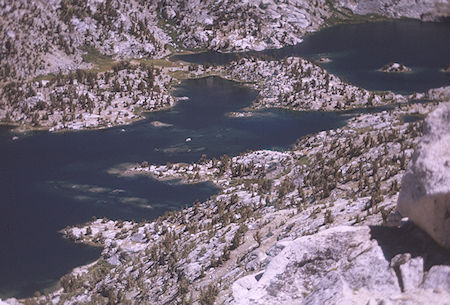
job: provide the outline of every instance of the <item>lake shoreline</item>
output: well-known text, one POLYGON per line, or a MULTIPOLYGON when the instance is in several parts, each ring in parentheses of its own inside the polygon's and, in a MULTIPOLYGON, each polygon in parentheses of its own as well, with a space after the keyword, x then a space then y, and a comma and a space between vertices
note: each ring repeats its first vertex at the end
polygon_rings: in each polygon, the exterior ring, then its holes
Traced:
MULTIPOLYGON (((196 117, 181 122, 189 127, 181 133, 176 135, 176 139, 168 144, 155 144, 148 153, 148 160, 142 152, 132 154, 131 159, 147 160, 150 162, 148 173, 141 173, 145 175, 149 175, 156 180, 167 181, 178 179, 176 184, 181 185, 185 183, 190 185, 207 181, 219 186, 226 185, 216 194, 196 205, 187 208, 177 207, 175 211, 171 210, 173 206, 168 207, 168 216, 159 218, 153 221, 147 221, 143 224, 138 224, 131 221, 112 221, 109 225, 101 224, 100 220, 88 222, 76 229, 72 227, 64 230, 66 236, 71 232, 76 235, 78 242, 94 245, 102 245, 103 253, 101 257, 93 263, 90 267, 99 265, 106 272, 125 266, 129 263, 128 258, 136 259, 140 255, 151 261, 143 252, 143 245, 150 249, 153 244, 164 247, 161 242, 162 238, 169 239, 168 232, 179 234, 195 244, 199 242, 198 247, 192 248, 191 244, 183 240, 179 247, 192 250, 199 257, 206 255, 199 263, 200 269, 197 265, 189 263, 183 264, 183 268, 186 267, 186 277, 193 281, 197 290, 193 293, 195 297, 200 297, 201 292, 207 285, 212 284, 220 279, 215 277, 213 270, 218 269, 220 275, 225 275, 234 270, 236 273, 224 281, 229 284, 234 279, 238 278, 237 274, 252 274, 245 266, 233 267, 230 258, 226 259, 226 251, 231 245, 231 241, 234 236, 239 236, 243 237, 243 243, 231 253, 233 261, 241 260, 241 262, 250 263, 250 256, 254 255, 260 246, 253 234, 257 233, 257 228, 261 227, 265 235, 262 237, 263 241, 262 254, 269 250, 274 245, 276 236, 287 237, 290 233, 289 225, 297 221, 310 221, 308 231, 295 227, 292 234, 305 235, 314 235, 316 226, 321 229, 331 224, 324 224, 326 211, 331 210, 333 217, 337 216, 336 224, 380 224, 384 217, 381 207, 387 210, 391 209, 396 198, 394 192, 390 193, 389 188, 393 185, 389 184, 399 180, 399 175, 403 170, 400 164, 409 160, 411 147, 417 140, 417 134, 423 117, 439 102, 449 100, 450 92, 450 87, 442 87, 435 89, 431 89, 426 92, 407 96, 401 96, 394 93, 386 98, 383 93, 373 92, 359 88, 339 79, 321 67, 308 61, 304 61, 300 58, 290 58, 285 64, 280 60, 273 61, 256 59, 253 63, 251 58, 244 58, 243 63, 244 71, 239 70, 239 61, 226 66, 205 68, 205 65, 198 65, 196 71, 189 71, 188 64, 184 63, 180 67, 170 70, 160 70, 162 74, 171 76, 170 89, 164 93, 165 97, 169 96, 175 101, 162 108, 149 112, 143 110, 134 114, 138 117, 127 123, 108 127, 106 129, 121 126, 126 131, 126 127, 132 123, 147 120, 146 113, 150 114, 148 122, 162 122, 167 125, 158 124, 152 126, 161 132, 165 129, 173 130, 177 128, 167 128, 173 121, 163 119, 159 120, 159 116, 154 116, 156 111, 178 109, 173 106, 182 104, 176 96, 176 91, 184 85, 174 85, 182 79, 170 74, 179 72, 183 76, 191 76, 201 78, 213 76, 233 81, 233 86, 254 89, 258 90, 259 96, 253 101, 251 106, 224 113, 224 117, 229 113, 239 113, 243 111, 250 111, 248 118, 256 117, 254 110, 265 109, 283 109, 299 111, 305 111, 316 110, 323 113, 330 111, 334 114, 341 114, 354 109, 372 110, 395 103, 392 109, 375 113, 359 114, 349 120, 351 125, 340 128, 335 128, 325 131, 313 132, 306 136, 301 136, 295 149, 286 149, 280 152, 275 152, 262 149, 257 149, 245 154, 232 156, 225 173, 220 179, 213 176, 220 171, 219 167, 222 163, 207 159, 204 164, 197 162, 190 164, 174 163, 170 169, 168 165, 158 165, 159 160, 152 163, 152 154, 166 153, 170 158, 183 158, 176 155, 185 156, 192 152, 196 148, 208 147, 208 141, 205 145, 195 144, 198 138, 192 137, 192 142, 186 142, 196 128, 200 128, 195 125, 196 117), (370 201, 371 191, 376 183, 370 176, 366 188, 365 181, 361 181, 364 189, 354 194, 357 198, 356 202, 352 196, 350 189, 360 187, 350 182, 341 183, 338 188, 331 190, 336 193, 328 199, 318 198, 321 208, 318 212, 311 206, 309 200, 317 200, 310 192, 309 187, 313 188, 319 194, 326 194, 326 190, 310 186, 306 187, 305 186, 307 201, 302 201, 300 190, 292 190, 287 197, 281 186, 285 187, 289 190, 289 184, 282 179, 283 175, 291 175, 297 183, 302 184, 305 178, 301 175, 301 179, 294 175, 301 173, 311 172, 313 176, 321 172, 315 166, 315 161, 319 164, 322 160, 319 156, 317 147, 324 141, 331 156, 337 150, 344 151, 355 160, 361 160, 352 155, 356 151, 351 151, 349 146, 345 143, 341 143, 340 135, 348 141, 354 138, 357 144, 356 154, 364 141, 374 141, 373 151, 364 151, 362 155, 375 162, 371 158, 378 154, 382 155, 382 151, 386 145, 395 152, 395 156, 391 153, 382 156, 386 162, 382 177, 389 177, 382 181, 382 192, 386 196, 379 206, 374 209, 366 209, 365 205, 370 201), (224 219, 217 220, 216 224, 209 225, 208 219, 213 219, 217 215, 216 204, 225 203, 227 214, 241 215, 239 219, 234 219, 232 225, 224 219), (207 250, 204 254, 200 245, 216 228, 225 241, 213 240, 218 249, 210 249, 207 243, 202 244, 207 250), (346 93, 342 103, 349 102, 336 109, 335 98, 326 96, 329 92, 331 97, 333 91, 346 93), (410 103, 407 98, 413 97, 418 98, 425 98, 436 99, 428 104, 423 105, 410 103), (415 115, 420 119, 408 125, 398 118, 401 114, 410 115, 415 115), (195 237, 183 234, 194 229, 186 224, 197 225, 201 220, 205 222, 205 228, 196 228, 197 233, 192 233, 195 237), (234 202, 233 195, 241 198, 255 210, 251 212, 246 206, 234 202), (253 212, 262 213, 261 222, 268 221, 268 225, 261 225, 257 220, 253 221, 253 212), (337 206, 333 208, 335 198, 346 195, 347 203, 338 202, 337 206), (293 67, 301 67, 304 72, 294 76, 291 72, 293 67), (405 160, 401 161, 401 149, 405 144, 408 151, 405 156, 405 160), (243 224, 249 227, 249 231, 242 232, 238 230, 242 219, 243 224), (342 212, 338 209, 343 209, 352 204, 356 207, 355 210, 342 212), (405 132, 408 131, 414 134, 408 134, 407 139, 403 139, 397 132, 405 132), (195 206, 203 213, 197 219, 194 214, 195 206), (93 241, 96 236, 104 236, 105 240, 103 244, 99 241, 93 241), (94 234, 87 234, 90 226, 98 227, 98 231, 94 230, 94 234), (265 181, 259 180, 260 176, 273 182, 270 186, 266 185, 265 181), (115 267, 103 265, 104 261, 109 259, 115 267), (383 130, 382 139, 377 138, 377 130, 383 130), (305 76, 309 67, 311 71, 311 80, 305 76), (326 82, 327 74, 332 84, 327 88, 326 82), (277 76, 267 74, 273 69, 277 71, 277 76), (370 97, 373 97, 373 106, 367 106, 370 97), (392 139, 396 139, 400 143, 408 143, 396 145, 392 139), (160 228, 162 224, 168 228, 167 232, 160 228), (251 162, 258 165, 249 170, 251 162), (112 244, 116 239, 120 240, 116 246, 112 244), (317 79, 317 84, 312 84, 312 79, 317 79), (188 217, 186 221, 182 217, 183 213, 188 217), (226 225, 213 227, 222 222, 226 225), (279 94, 284 94, 283 99, 279 99, 279 94), (279 194, 283 194, 282 199, 277 198, 279 194), (300 208, 296 204, 301 201, 306 205, 298 204, 300 208), (213 276, 212 280, 208 280, 209 275, 213 276), (202 279, 202 274, 206 274, 206 278, 202 279), (272 163, 274 170, 270 173, 272 163), (309 90, 304 89, 307 83, 309 90), (334 142, 337 146, 331 149, 334 142), (301 86, 296 90, 293 86, 301 86), (307 101, 302 104, 297 101, 307 101), (328 105, 326 101, 334 102, 328 105), (301 85, 297 82, 304 80, 301 85), (325 97, 316 97, 321 94, 325 97), (294 203, 289 202, 290 197, 294 203)), ((163 299, 167 301, 174 297, 173 293, 177 286, 163 275, 159 276, 151 276, 155 281, 153 286, 162 287, 162 281, 168 284, 167 293, 161 294, 163 299)), ((129 142, 124 138, 115 140, 122 146, 133 144, 140 147, 144 142, 157 141, 150 137, 144 137, 142 132, 142 140, 138 142, 129 142)), ((356 179, 354 166, 340 158, 343 168, 350 173, 351 177, 356 179)), ((70 297, 63 291, 57 291, 50 294, 55 300, 63 295, 70 297)), ((79 161, 63 165, 69 167, 88 166, 79 161)), ((83 276, 88 281, 92 281, 94 272, 89 271, 83 276)), ((114 150, 114 146, 108 146, 112 154, 121 154, 121 149, 114 150)), ((82 129, 79 131, 92 131, 105 128, 94 127, 89 129, 82 129)), ((83 145, 96 145, 100 141, 90 141, 83 145)), ((220 300, 226 300, 225 292, 220 292, 220 300)), ((73 130, 59 130, 55 133, 68 132, 73 130)), ((33 129, 22 131, 41 131, 41 128, 33 129)), ((164 261, 161 268, 166 268, 168 262, 164 261)), ((230 292, 230 287, 225 286, 224 291, 230 292)), ((150 198, 154 196, 150 193, 143 193, 150 198)), ((258 264, 254 270, 262 270, 258 264)), ((367 171, 373 169, 369 163, 367 171)), ((106 204, 101 208, 110 209, 106 204)), ((95 155, 97 151, 93 150, 91 154, 95 155)), ((126 70, 127 75, 134 75, 126 70)), ((105 158, 100 153, 99 158, 105 158)), ((91 184, 96 184, 89 178, 91 184)), ((187 77, 187 81, 194 79, 187 77)), ((169 115, 162 118, 171 118, 169 115)), ((68 276, 74 275, 72 271, 68 276)), ((85 266, 85 271, 90 268, 85 266)), ((142 193, 140 197, 146 197, 142 193)), ((161 292, 155 292, 156 296, 161 292)), ((177 127, 177 123, 172 125, 177 127)), ((270 143, 265 145, 270 147, 270 143)), ((202 140, 199 135, 198 139, 202 140)), ((159 154, 156 159, 160 158, 159 154)))

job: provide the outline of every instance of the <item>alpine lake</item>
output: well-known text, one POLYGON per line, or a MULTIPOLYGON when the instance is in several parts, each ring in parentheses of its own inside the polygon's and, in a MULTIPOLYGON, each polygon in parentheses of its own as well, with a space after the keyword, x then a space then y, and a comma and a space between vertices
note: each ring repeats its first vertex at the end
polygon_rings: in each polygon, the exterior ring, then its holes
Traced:
MULTIPOLYGON (((128 220, 152 220, 169 210, 180 209, 198 200, 203 201, 220 191, 217 187, 209 183, 187 185, 174 181, 161 182, 147 176, 125 176, 116 174, 124 167, 144 161, 154 164, 197 161, 204 153, 208 158, 219 157, 224 154, 235 155, 249 150, 266 149, 279 150, 286 149, 302 136, 324 130, 334 129, 345 125, 347 119, 358 112, 297 112, 275 109, 257 111, 250 117, 229 117, 227 113, 241 110, 250 105, 257 95, 255 91, 233 82, 216 77, 183 81, 176 91, 175 95, 189 97, 169 110, 145 114, 147 118, 130 125, 99 130, 57 133, 41 132, 14 133, 9 127, 0 127, 0 264, 0 298, 32 296, 35 291, 45 292, 55 286, 61 276, 69 272, 75 267, 96 261, 102 249, 69 242, 58 231, 69 225, 74 225, 90 221, 91 217, 128 220), (153 121, 165 122, 165 127, 154 127, 153 121)), ((450 84, 449 74, 440 72, 450 61, 450 25, 443 23, 424 23, 413 21, 394 21, 352 25, 339 25, 307 36, 301 44, 281 49, 259 52, 275 58, 290 56, 300 56, 316 60, 324 55, 332 61, 321 64, 324 68, 351 83, 369 90, 389 90, 404 94, 423 91, 450 84), (376 71, 388 62, 399 62, 413 69, 412 73, 383 73, 376 71)), ((225 64, 239 55, 208 52, 176 57, 187 62, 225 64)))

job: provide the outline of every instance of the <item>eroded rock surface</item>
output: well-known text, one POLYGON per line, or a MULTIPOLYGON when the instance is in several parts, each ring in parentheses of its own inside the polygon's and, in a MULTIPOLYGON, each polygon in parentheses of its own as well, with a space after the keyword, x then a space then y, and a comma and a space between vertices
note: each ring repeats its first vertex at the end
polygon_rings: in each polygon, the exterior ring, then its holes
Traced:
POLYGON ((430 114, 426 121, 425 130, 425 134, 418 146, 408 169, 402 181, 401 191, 399 195, 398 206, 398 211, 404 216, 406 216, 429 234, 441 245, 450 249, 450 130, 450 103, 443 104, 430 114))
POLYGON ((448 295, 449 267, 438 265, 432 267, 424 278, 424 259, 420 256, 413 256, 409 253, 400 253, 391 258, 388 252, 393 249, 382 239, 378 240, 370 227, 366 226, 355 227, 345 226, 338 226, 310 236, 304 236, 291 241, 281 240, 273 247, 282 248, 279 252, 268 251, 265 270, 248 275, 236 281, 232 286, 233 296, 232 304, 426 304, 432 300, 433 304, 447 304, 448 295))
POLYGON ((252 275, 240 279, 233 286, 233 294, 236 304, 292 304, 296 303, 319 304, 326 300, 328 304, 342 304, 350 302, 354 299, 353 290, 360 289, 371 291, 372 295, 385 294, 395 294, 401 291, 394 271, 389 266, 376 242, 370 240, 370 231, 368 227, 358 227, 340 226, 309 236, 302 237, 290 242, 284 242, 284 249, 277 255, 271 259, 259 281, 252 275))

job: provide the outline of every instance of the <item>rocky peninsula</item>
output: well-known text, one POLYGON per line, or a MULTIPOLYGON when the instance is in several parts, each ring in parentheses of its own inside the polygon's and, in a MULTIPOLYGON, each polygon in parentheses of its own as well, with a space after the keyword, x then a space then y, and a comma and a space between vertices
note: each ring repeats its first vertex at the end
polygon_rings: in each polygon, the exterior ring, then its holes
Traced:
POLYGON ((0 112, 0 116, 6 124, 17 125, 19 130, 26 130, 31 128, 46 129, 50 131, 67 130, 76 130, 92 128, 104 128, 126 124, 140 118, 143 111, 151 111, 164 109, 173 106, 176 100, 169 92, 173 79, 165 70, 145 63, 135 64, 127 62, 120 62, 112 66, 112 71, 98 73, 80 70, 66 75, 59 74, 46 80, 39 80, 29 83, 11 83, 0 89, 0 97, 5 102, 0 112))
POLYGON ((204 69, 199 68, 200 73, 195 71, 190 77, 209 75, 218 75, 224 78, 243 83, 257 90, 259 94, 252 106, 253 109, 274 108, 283 108, 300 111, 310 110, 333 111, 345 110, 403 103, 407 101, 408 97, 389 92, 381 93, 371 92, 347 83, 329 73, 320 66, 302 58, 296 57, 290 57, 280 60, 274 60, 255 57, 248 57, 220 67, 204 69))

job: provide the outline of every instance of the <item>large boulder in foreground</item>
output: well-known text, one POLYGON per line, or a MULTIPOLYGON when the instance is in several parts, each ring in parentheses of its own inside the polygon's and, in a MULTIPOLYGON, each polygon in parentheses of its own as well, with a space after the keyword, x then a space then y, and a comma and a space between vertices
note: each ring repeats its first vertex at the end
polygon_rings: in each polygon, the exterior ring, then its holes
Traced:
POLYGON ((425 268, 430 265, 429 261, 442 254, 434 253, 434 248, 425 246, 427 252, 409 247, 402 241, 404 234, 411 234, 412 244, 428 245, 429 239, 418 239, 413 230, 409 229, 405 232, 400 229, 361 226, 357 227, 345 226, 337 226, 309 236, 303 236, 293 240, 286 239, 278 241, 267 253, 267 261, 263 263, 263 269, 242 277, 233 283, 231 300, 225 304, 254 305, 272 304, 331 305, 339 304, 350 305, 384 304, 421 305, 431 304, 448 305, 450 298, 450 268, 446 265, 447 261, 441 259, 434 263, 429 271, 425 268))
POLYGON ((232 287, 235 304, 350 304, 361 297, 353 294, 355 290, 364 295, 365 304, 371 299, 381 298, 385 295, 395 295, 401 292, 394 270, 389 268, 389 263, 384 257, 381 249, 376 242, 370 239, 370 229, 366 227, 349 227, 344 226, 334 228, 309 236, 305 236, 292 241, 281 241, 276 245, 284 249, 271 260, 260 277, 252 275, 239 279, 232 287))
POLYGON ((407 217, 425 231, 438 243, 445 248, 450 249, 450 103, 447 102, 441 105, 426 118, 424 137, 423 136, 403 178, 397 208, 401 215, 407 217))

